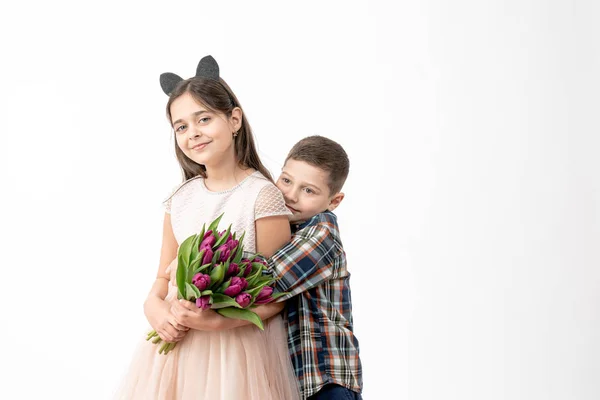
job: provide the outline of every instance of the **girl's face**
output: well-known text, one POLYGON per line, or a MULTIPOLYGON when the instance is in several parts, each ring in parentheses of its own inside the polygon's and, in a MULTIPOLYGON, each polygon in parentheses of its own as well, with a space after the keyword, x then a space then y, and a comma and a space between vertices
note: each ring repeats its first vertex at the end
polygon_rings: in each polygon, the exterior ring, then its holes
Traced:
POLYGON ((235 159, 235 153, 233 135, 241 126, 241 109, 235 108, 229 118, 223 114, 211 111, 201 105, 187 92, 172 102, 170 109, 172 122, 178 146, 185 155, 196 163, 206 166, 215 165, 231 159, 235 159))

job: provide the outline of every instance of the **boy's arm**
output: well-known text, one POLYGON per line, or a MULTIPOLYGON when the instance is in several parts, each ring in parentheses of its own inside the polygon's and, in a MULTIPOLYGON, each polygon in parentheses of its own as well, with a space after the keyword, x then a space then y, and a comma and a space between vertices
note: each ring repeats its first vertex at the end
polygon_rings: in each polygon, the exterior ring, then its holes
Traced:
POLYGON ((276 284, 277 289, 282 292, 287 292, 287 295, 280 297, 276 301, 283 301, 315 287, 332 278, 338 267, 338 257, 342 251, 341 247, 334 239, 330 228, 326 222, 321 222, 297 233, 288 244, 277 251, 269 260, 269 267, 277 279, 276 284))

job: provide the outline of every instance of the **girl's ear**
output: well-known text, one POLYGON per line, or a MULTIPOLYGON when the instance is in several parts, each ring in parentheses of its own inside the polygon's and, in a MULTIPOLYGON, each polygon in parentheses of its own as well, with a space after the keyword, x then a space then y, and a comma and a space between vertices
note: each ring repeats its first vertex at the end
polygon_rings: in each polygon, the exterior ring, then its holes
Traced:
POLYGON ((241 128, 242 124, 243 117, 243 113, 240 107, 236 107, 231 111, 230 122, 232 125, 233 132, 232 133, 236 132, 241 128))
POLYGON ((327 209, 330 211, 332 211, 339 206, 339 205, 345 196, 344 193, 340 192, 339 192, 333 196, 330 201, 329 205, 327 209))

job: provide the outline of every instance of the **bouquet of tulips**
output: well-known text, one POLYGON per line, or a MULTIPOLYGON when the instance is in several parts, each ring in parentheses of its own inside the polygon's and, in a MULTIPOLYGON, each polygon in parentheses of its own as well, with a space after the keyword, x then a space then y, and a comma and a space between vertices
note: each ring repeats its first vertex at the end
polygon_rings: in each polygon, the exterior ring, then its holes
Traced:
MULTIPOLYGON (((266 260, 258 254, 249 255, 243 251, 244 233, 236 239, 237 232, 231 233, 231 224, 226 230, 219 232, 218 225, 223 215, 222 213, 218 218, 211 222, 207 229, 204 224, 200 233, 189 237, 179 246, 176 275, 176 281, 178 289, 178 298, 194 302, 201 309, 213 309, 222 316, 250 321, 263 330, 262 320, 250 309, 256 306, 266 304, 286 293, 273 293, 274 278, 265 273, 267 266, 266 260)), ((163 343, 158 352, 166 354, 175 347, 176 343, 163 343)), ((163 341, 153 329, 146 338, 156 344, 163 341)))

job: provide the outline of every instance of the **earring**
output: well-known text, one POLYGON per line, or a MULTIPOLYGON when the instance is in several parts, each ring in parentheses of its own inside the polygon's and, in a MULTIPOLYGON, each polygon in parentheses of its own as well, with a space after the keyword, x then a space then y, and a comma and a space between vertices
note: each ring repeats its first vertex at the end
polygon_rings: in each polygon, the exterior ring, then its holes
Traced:
POLYGON ((238 133, 239 132, 233 132, 233 136, 234 138, 237 137, 238 133))

